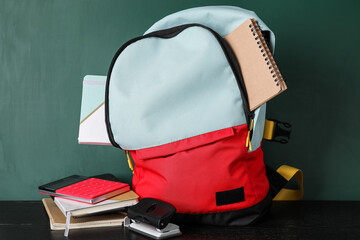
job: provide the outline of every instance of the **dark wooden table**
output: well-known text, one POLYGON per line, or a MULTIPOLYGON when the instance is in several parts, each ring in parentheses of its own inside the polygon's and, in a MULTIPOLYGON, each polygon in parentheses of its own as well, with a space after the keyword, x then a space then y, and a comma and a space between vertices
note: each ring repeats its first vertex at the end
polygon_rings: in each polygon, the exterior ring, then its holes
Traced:
MULTIPOLYGON (((298 202, 274 202, 270 211, 261 221, 254 225, 245 227, 225 227, 180 225, 183 236, 174 239, 187 239, 191 240, 202 239, 248 239, 252 240, 261 239, 315 239, 319 240, 332 239, 360 239, 360 202, 348 201, 302 201, 298 202)), ((41 201, 0 201, 0 240, 6 240, 21 239, 38 240, 65 239, 63 236, 64 231, 51 231, 49 227, 49 220, 42 204, 41 201)), ((95 239, 105 240, 110 239, 118 240, 123 239, 148 239, 130 231, 122 227, 113 227, 109 228, 85 229, 76 229, 70 231, 69 240, 84 239, 90 240, 95 239)))

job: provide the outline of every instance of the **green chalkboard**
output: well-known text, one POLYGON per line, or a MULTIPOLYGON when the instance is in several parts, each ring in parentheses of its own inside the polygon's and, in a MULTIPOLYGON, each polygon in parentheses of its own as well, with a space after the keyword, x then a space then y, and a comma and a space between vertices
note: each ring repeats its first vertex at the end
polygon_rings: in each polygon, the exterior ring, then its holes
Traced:
POLYGON ((205 0, 201 1, 135 0, 77 0, 40 0, 24 1, 0 0, 0 200, 38 199, 42 197, 37 191, 37 186, 52 180, 74 174, 89 175, 112 173, 127 182, 131 182, 131 173, 127 166, 124 153, 114 147, 81 145, 77 143, 83 77, 88 74, 97 75, 106 75, 111 60, 118 47, 129 39, 140 35, 156 21, 171 13, 196 6, 217 5, 234 5, 255 11, 276 35, 275 57, 288 86, 288 91, 268 103, 268 116, 291 122, 293 126, 292 141, 286 145, 264 142, 265 162, 275 167, 285 163, 304 170, 305 199, 340 199, 351 200, 360 198, 359 177, 357 172, 360 167, 359 139, 360 131, 358 125, 360 114, 358 107, 360 92, 360 64, 358 40, 360 36, 359 1, 261 1, 205 0))

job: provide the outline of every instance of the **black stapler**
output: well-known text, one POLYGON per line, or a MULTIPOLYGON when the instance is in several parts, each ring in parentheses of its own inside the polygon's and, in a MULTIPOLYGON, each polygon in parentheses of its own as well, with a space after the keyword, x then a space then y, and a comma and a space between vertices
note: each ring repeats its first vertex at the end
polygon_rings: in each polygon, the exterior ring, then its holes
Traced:
POLYGON ((180 228, 176 225, 169 222, 176 211, 176 208, 169 204, 156 199, 148 198, 143 198, 137 205, 131 206, 128 210, 128 215, 124 221, 124 226, 138 233, 143 234, 149 237, 157 239, 162 239, 181 235, 180 228))

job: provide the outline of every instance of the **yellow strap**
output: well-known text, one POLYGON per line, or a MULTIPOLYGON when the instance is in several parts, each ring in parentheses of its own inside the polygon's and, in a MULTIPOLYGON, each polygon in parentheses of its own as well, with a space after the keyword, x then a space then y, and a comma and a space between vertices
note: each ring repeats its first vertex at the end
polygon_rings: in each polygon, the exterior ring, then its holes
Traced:
POLYGON ((131 170, 134 175, 134 169, 130 156, 129 151, 126 151, 127 159, 129 167, 131 170))
POLYGON ((245 147, 246 145, 247 149, 248 147, 251 152, 252 150, 252 148, 250 136, 252 129, 253 131, 254 119, 251 119, 250 127, 247 135, 245 147))
POLYGON ((252 151, 252 147, 250 139, 250 132, 249 130, 247 136, 246 141, 246 145, 245 143, 246 148, 247 148, 251 151, 252 151))
POLYGON ((269 120, 265 119, 265 124, 264 128, 263 139, 270 140, 272 140, 273 136, 274 129, 275 123, 274 121, 269 120))
POLYGON ((303 196, 303 174, 301 170, 287 165, 281 165, 277 170, 277 172, 281 175, 288 181, 294 177, 294 175, 297 181, 300 186, 300 189, 295 190, 291 189, 284 189, 286 188, 281 189, 279 193, 272 199, 275 201, 280 201, 297 200, 301 200, 303 196))

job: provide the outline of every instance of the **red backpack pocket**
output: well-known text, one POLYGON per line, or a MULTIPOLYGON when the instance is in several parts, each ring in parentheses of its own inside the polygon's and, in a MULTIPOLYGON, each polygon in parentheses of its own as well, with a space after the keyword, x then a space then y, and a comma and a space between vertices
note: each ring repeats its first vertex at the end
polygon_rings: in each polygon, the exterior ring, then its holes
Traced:
POLYGON ((140 150, 130 151, 135 164, 135 170, 133 178, 133 189, 142 197, 150 197, 169 202, 177 208, 177 213, 186 214, 206 214, 228 212, 247 209, 263 201, 269 192, 269 185, 264 166, 262 148, 249 152, 245 145, 247 134, 247 124, 207 133, 182 140, 159 146, 140 150))

